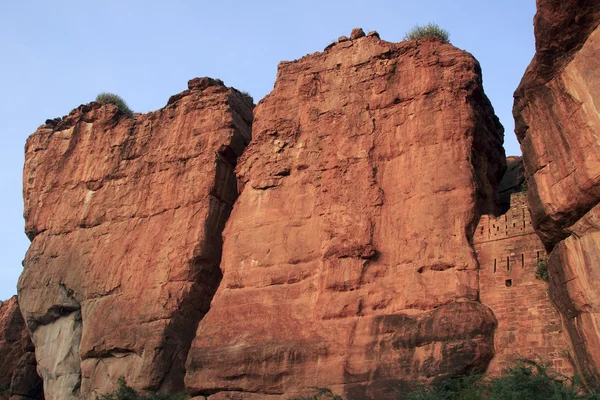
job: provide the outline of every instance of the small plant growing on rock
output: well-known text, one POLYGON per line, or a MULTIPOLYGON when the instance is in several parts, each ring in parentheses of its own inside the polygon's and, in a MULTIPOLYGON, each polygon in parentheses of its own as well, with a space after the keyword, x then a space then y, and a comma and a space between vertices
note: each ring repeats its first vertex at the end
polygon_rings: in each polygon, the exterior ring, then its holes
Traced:
POLYGON ((526 193, 528 189, 528 181, 525 179, 524 179, 520 189, 521 194, 522 193, 526 193))
POLYGON ((0 384, 0 394, 8 392, 10 388, 10 385, 8 384, 0 384))
POLYGON ((546 281, 544 282, 549 282, 549 275, 547 259, 543 258, 539 258, 537 261, 537 268, 535 274, 536 279, 546 281))
POLYGON ((440 39, 444 43, 450 43, 449 38, 449 32, 446 30, 433 23, 429 23, 423 26, 416 25, 409 31, 405 34, 404 40, 413 40, 424 39, 432 37, 440 39))
POLYGON ((130 116, 134 113, 128 106, 126 102, 119 96, 115 94, 111 93, 101 92, 103 93, 98 94, 95 101, 101 104, 112 104, 116 106, 121 112, 129 116, 130 116))

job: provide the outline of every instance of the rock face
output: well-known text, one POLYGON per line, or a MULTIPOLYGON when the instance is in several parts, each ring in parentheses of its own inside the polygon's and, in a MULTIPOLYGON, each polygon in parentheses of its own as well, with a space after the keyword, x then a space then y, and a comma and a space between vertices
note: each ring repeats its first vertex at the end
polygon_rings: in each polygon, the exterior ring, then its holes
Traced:
POLYGON ((595 388, 600 385, 600 299, 597 289, 600 285, 600 224, 598 203, 600 199, 600 68, 600 3, 595 0, 537 0, 538 11, 535 18, 536 54, 515 94, 514 114, 516 123, 516 132, 522 148, 529 189, 528 196, 534 227, 550 253, 549 266, 551 275, 550 290, 568 329, 578 369, 590 386, 595 388))
POLYGON ((24 183, 26 231, 32 242, 24 262, 24 270, 18 285, 21 308, 31 331, 47 399, 91 399, 97 393, 111 390, 115 381, 122 376, 136 389, 183 390, 184 361, 199 320, 203 317, 220 280, 221 232, 237 194, 234 170, 237 158, 251 138, 252 99, 214 79, 198 78, 188 82, 189 90, 172 97, 163 109, 148 114, 129 117, 120 113, 115 106, 93 103, 75 109, 66 118, 46 121, 27 141, 24 183))
POLYGON ((41 380, 36 371, 36 364, 33 347, 23 318, 20 311, 17 296, 13 297, 5 302, 0 302, 0 354, 2 358, 0 365, 0 399, 23 400, 29 399, 34 400, 43 399, 41 380))
POLYGON ((502 203, 507 202, 508 207, 500 216, 487 215, 481 216, 473 241, 479 263, 480 295, 481 302, 491 308, 498 321, 494 339, 495 355, 486 373, 497 376, 519 358, 539 359, 549 363, 550 372, 573 376, 572 354, 567 335, 563 327, 560 315, 549 298, 547 282, 537 277, 538 266, 543 266, 547 261, 547 255, 543 245, 533 228, 527 203, 524 182, 522 157, 507 157, 507 170, 499 186, 499 191, 502 203))
POLYGON ((395 390, 472 370, 485 370, 494 353, 493 337, 497 319, 479 300, 478 265, 471 241, 481 214, 498 212, 496 188, 505 168, 503 131, 482 88, 480 67, 470 54, 437 41, 388 43, 375 36, 360 36, 354 40, 346 40, 294 62, 281 62, 274 90, 256 107, 252 141, 237 168, 241 191, 225 230, 222 263, 223 278, 209 311, 200 324, 188 356, 186 382, 189 394, 219 398, 286 398, 295 393, 304 393, 312 386, 327 386, 349 398, 396 398, 395 390))

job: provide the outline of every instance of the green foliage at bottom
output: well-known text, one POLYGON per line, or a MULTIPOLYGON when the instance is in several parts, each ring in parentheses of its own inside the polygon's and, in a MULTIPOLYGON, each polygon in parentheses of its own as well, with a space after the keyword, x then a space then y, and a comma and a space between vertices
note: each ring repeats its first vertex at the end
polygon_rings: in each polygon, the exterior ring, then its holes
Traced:
POLYGON ((483 399, 482 394, 482 388, 480 383, 481 375, 477 374, 472 374, 448 380, 434 387, 428 389, 424 388, 420 391, 409 394, 406 398, 409 400, 479 400, 483 399))
POLYGON ((0 393, 4 393, 9 391, 10 387, 10 385, 8 384, 0 384, 0 393))
POLYGON ((184 400, 190 398, 185 394, 157 393, 149 392, 144 395, 137 394, 135 390, 127 385, 124 378, 119 378, 117 389, 112 393, 96 396, 96 400, 184 400))
POLYGON ((482 381, 481 376, 475 375, 453 379, 435 388, 421 390, 408 396, 407 400, 546 400, 600 400, 600 394, 585 394, 577 378, 572 379, 562 375, 549 373, 544 365, 532 360, 523 359, 519 361, 516 365, 506 370, 502 376, 482 381))
POLYGON ((317 391, 314 395, 307 397, 305 397, 295 398, 291 400, 319 400, 324 399, 343 400, 341 396, 335 394, 328 388, 313 388, 317 391))
MULTIPOLYGON (((533 360, 522 359, 498 377, 484 379, 480 374, 468 375, 451 379, 430 388, 424 388, 412 393, 398 393, 398 399, 411 400, 600 400, 600 393, 586 394, 578 378, 570 378, 563 375, 548 372, 546 366, 533 360)), ((339 396, 334 394, 330 389, 314 388, 317 392, 313 396, 296 398, 291 400, 323 400, 327 399, 344 400, 339 396)), ((350 400, 365 400, 363 399, 346 399, 350 400)))

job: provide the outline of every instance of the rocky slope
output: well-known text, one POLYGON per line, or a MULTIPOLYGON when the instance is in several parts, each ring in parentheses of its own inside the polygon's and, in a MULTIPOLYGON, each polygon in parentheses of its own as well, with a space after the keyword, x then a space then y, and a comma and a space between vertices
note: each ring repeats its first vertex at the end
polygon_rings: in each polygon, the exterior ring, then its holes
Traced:
POLYGON ((33 345, 20 310, 17 295, 10 299, 0 303, 0 354, 1 358, 0 365, 0 399, 23 400, 34 400, 43 399, 42 382, 36 371, 36 364, 33 345))
POLYGON ((600 3, 595 0, 538 0, 535 19, 536 53, 515 95, 514 113, 517 133, 522 149, 529 189, 528 199, 535 228, 550 253, 549 266, 551 274, 551 296, 559 308, 569 332, 578 368, 592 388, 600 386, 600 299, 597 289, 600 285, 600 219, 600 141, 600 43, 600 3))
POLYGON ((212 79, 198 78, 188 82, 189 89, 171 98, 164 108, 155 112, 130 117, 119 112, 115 106, 92 103, 78 108, 62 119, 47 121, 27 140, 24 185, 26 231, 32 242, 24 262, 24 270, 18 285, 21 308, 32 333, 47 399, 91 399, 95 393, 108 391, 121 375, 136 389, 183 390, 184 361, 199 320, 203 317, 220 280, 221 232, 237 194, 234 166, 249 140, 253 106, 251 98, 212 79))
POLYGON ((434 40, 390 43, 358 31, 323 51, 280 65, 274 90, 256 107, 252 141, 237 168, 241 191, 225 230, 222 263, 223 279, 209 311, 200 324, 188 356, 186 382, 189 393, 217 398, 278 398, 305 391, 312 386, 328 386, 349 398, 395 398, 395 390, 472 370, 484 371, 493 355, 493 339, 496 322, 493 313, 479 302, 478 265, 471 242, 480 214, 498 212, 496 188, 505 168, 503 131, 482 88, 481 71, 477 61, 468 53, 434 40))

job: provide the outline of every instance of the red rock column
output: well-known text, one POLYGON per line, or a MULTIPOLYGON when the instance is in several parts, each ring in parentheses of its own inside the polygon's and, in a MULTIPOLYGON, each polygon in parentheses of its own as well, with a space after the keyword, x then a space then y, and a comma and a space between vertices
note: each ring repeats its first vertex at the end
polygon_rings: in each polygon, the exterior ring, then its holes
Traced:
POLYGON ((186 383, 190 394, 249 398, 290 397, 296 393, 306 393, 311 386, 329 387, 349 398, 395 398, 395 391, 473 369, 484 370, 493 355, 493 334, 496 322, 491 310, 479 303, 477 264, 470 241, 481 211, 495 209, 495 189, 506 165, 501 140, 503 131, 482 89, 479 64, 467 53, 435 41, 388 43, 373 35, 355 37, 296 61, 280 63, 275 89, 257 106, 253 128, 254 137, 237 170, 243 189, 225 229, 221 267, 224 277, 209 312, 200 325, 188 357, 186 383))
POLYGON ((112 390, 114 382, 121 376, 136 389, 182 390, 185 359, 199 320, 203 317, 220 280, 221 232, 237 195, 234 165, 250 139, 253 103, 249 97, 210 78, 197 78, 188 83, 189 90, 172 97, 164 108, 147 114, 122 115, 115 106, 92 103, 78 108, 62 119, 47 121, 27 140, 24 179, 26 231, 32 242, 24 263, 25 268, 19 282, 21 307, 31 330, 47 399, 93 398, 95 394, 112 390))
POLYGON ((600 298, 598 294, 600 275, 596 262, 600 255, 600 228, 597 205, 600 200, 600 77, 600 3, 594 0, 573 1, 537 0, 538 11, 535 18, 536 54, 515 94, 514 111, 517 135, 521 144, 529 186, 528 199, 535 229, 550 252, 549 265, 551 276, 550 288, 551 296, 559 308, 570 335, 579 372, 593 389, 600 385, 600 298))

